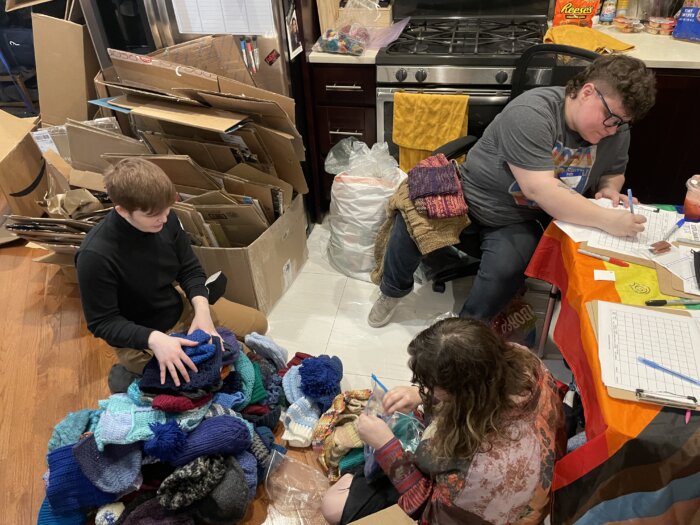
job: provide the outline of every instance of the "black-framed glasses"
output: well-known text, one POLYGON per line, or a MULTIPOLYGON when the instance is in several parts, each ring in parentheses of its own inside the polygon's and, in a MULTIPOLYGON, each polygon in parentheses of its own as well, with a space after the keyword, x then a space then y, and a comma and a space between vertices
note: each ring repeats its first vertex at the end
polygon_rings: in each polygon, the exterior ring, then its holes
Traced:
POLYGON ((632 126, 632 121, 626 121, 618 115, 612 112, 607 103, 605 99, 603 94, 594 86, 595 91, 602 103, 608 115, 603 122, 603 125, 608 128, 617 127, 618 132, 623 131, 628 131, 632 126))

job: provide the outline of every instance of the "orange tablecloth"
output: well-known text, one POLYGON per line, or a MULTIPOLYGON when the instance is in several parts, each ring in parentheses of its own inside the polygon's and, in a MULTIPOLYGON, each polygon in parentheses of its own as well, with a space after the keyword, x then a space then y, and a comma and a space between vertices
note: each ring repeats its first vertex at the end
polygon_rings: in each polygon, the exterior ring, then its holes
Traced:
POLYGON ((623 268, 577 253, 577 245, 552 223, 547 229, 526 271, 527 275, 547 281, 557 286, 562 292, 561 310, 554 332, 554 340, 570 367, 580 389, 586 420, 587 443, 566 456, 556 464, 553 482, 554 500, 552 523, 588 523, 683 524, 700 522, 700 413, 696 413, 687 426, 684 411, 611 398, 602 383, 597 343, 585 306, 592 299, 643 305, 645 300, 665 296, 659 292, 655 271, 636 265, 623 268), (593 269, 615 270, 616 282, 593 280, 593 269))

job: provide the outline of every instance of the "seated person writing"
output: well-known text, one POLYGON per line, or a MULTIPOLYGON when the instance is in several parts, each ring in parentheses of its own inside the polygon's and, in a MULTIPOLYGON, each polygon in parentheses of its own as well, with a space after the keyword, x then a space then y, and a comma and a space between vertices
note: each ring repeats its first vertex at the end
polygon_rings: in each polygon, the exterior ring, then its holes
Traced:
MULTIPOLYGON (((470 151, 459 172, 471 224, 461 232, 459 247, 482 262, 460 315, 488 321, 502 311, 524 283, 524 272, 550 217, 579 225, 595 227, 617 236, 633 236, 644 230, 645 217, 620 210, 619 204, 627 206, 627 197, 621 193, 627 165, 631 123, 642 118, 655 103, 655 79, 640 60, 621 55, 599 57, 564 87, 544 87, 531 89, 511 101, 486 129, 483 136, 470 151), (585 194, 612 199, 613 209, 602 208, 583 198, 585 194)), ((379 296, 368 317, 369 326, 380 327, 389 322, 401 299, 412 291, 414 273, 421 261, 421 255, 401 214, 397 214, 385 252, 379 296)))
POLYGON ((376 449, 375 458, 391 483, 367 482, 365 476, 346 474, 326 493, 322 505, 323 516, 332 524, 345 524, 397 503, 409 515, 423 524, 447 525, 524 524, 541 523, 547 512, 554 463, 565 444, 562 407, 552 377, 541 361, 526 348, 500 339, 484 322, 459 318, 450 318, 438 322, 418 334, 408 347, 409 364, 416 386, 394 388, 386 394, 383 403, 386 412, 410 412, 423 403, 426 418, 431 419, 414 454, 406 452, 383 420, 375 416, 360 415, 357 426, 361 439, 376 449))
POLYGON ((141 374, 146 363, 155 355, 159 363, 162 384, 169 372, 176 386, 180 385, 178 374, 188 383, 188 369, 196 372, 196 367, 181 346, 196 346, 196 342, 166 335, 170 332, 190 333, 198 329, 215 335, 215 326, 223 326, 231 330, 240 338, 251 332, 266 333, 267 320, 260 311, 221 298, 210 308, 205 274, 191 247, 189 238, 171 207, 177 196, 173 183, 159 167, 145 159, 129 158, 122 160, 107 170, 104 179, 106 190, 115 207, 84 239, 75 257, 83 311, 90 331, 113 347, 119 362, 110 373, 110 388, 113 375, 126 378, 127 386, 134 374, 141 374))

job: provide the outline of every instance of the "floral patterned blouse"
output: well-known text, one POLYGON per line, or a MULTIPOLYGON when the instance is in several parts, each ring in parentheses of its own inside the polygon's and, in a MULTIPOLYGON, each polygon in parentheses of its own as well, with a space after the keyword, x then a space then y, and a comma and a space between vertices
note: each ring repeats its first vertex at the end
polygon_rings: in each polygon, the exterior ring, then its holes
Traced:
POLYGON ((399 505, 408 514, 419 520, 421 524, 458 525, 512 524, 527 525, 540 523, 549 512, 549 496, 555 459, 560 457, 565 445, 562 405, 553 379, 549 371, 541 364, 537 374, 537 385, 532 395, 518 399, 518 407, 512 415, 505 436, 494 440, 490 448, 476 454, 470 462, 457 458, 450 459, 438 458, 432 453, 430 436, 434 433, 435 425, 429 425, 415 454, 403 451, 400 441, 395 438, 376 451, 375 457, 400 494, 399 505))

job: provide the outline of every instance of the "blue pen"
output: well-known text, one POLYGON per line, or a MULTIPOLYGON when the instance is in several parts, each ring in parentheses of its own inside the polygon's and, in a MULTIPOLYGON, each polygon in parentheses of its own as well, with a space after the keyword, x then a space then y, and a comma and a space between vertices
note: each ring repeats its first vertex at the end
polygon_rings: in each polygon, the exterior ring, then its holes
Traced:
POLYGON ((385 393, 388 392, 388 388, 379 380, 375 374, 371 374, 371 377, 376 383, 385 393))
POLYGON ((250 66, 247 59, 246 52, 246 45, 245 38, 240 38, 239 40, 240 42, 241 52, 244 63, 246 67, 246 68, 250 68, 250 66))
POLYGON ((653 361, 643 357, 638 357, 639 362, 652 368, 666 373, 680 379, 690 383, 697 387, 700 387, 700 381, 675 371, 667 368, 653 361))
POLYGON ((685 218, 681 218, 665 235, 662 240, 663 241, 668 241, 675 231, 681 228, 685 222, 685 218))
POLYGON ((633 200, 633 196, 631 188, 630 187, 627 191, 628 200, 629 208, 631 213, 634 214, 633 200))

